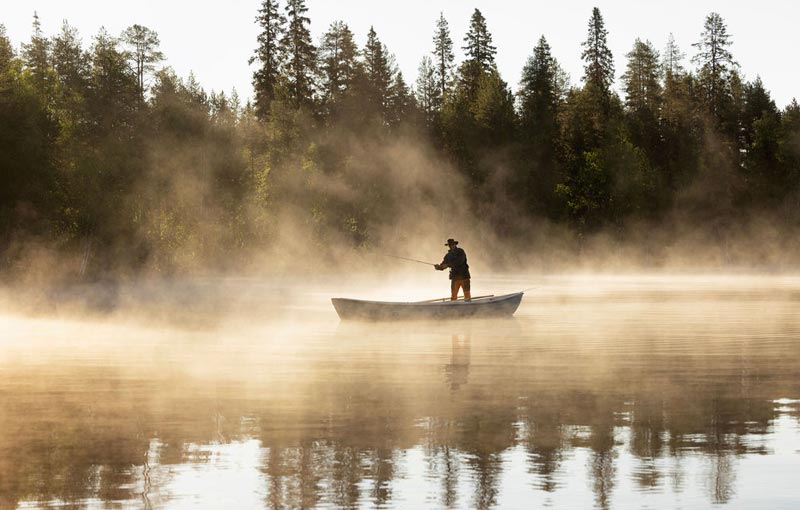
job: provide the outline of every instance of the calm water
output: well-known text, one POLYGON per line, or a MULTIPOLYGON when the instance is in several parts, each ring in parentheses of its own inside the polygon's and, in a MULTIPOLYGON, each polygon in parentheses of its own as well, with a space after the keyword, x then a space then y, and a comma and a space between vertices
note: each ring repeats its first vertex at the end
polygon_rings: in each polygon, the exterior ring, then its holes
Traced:
POLYGON ((0 312, 0 509, 27 508, 281 509, 286 508, 488 508, 797 509, 800 503, 800 278, 769 276, 682 276, 569 276, 553 278, 475 280, 475 294, 541 285, 527 295, 514 319, 471 322, 367 324, 340 323, 327 299, 333 295, 429 295, 394 282, 382 282, 389 290, 354 282, 343 290, 323 282, 308 287, 242 280, 182 282, 100 292, 117 307, 77 320, 61 308, 33 318, 0 312))

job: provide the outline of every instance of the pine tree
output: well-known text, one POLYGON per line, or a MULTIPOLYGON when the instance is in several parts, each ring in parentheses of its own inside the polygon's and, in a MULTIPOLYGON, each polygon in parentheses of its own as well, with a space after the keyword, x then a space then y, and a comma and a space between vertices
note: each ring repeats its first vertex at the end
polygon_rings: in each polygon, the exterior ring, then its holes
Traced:
POLYGON ((627 107, 633 111, 649 110, 655 118, 660 105, 662 89, 660 84, 661 72, 658 53, 649 41, 643 42, 637 37, 633 50, 626 55, 628 60, 626 71, 622 77, 626 103, 627 107))
POLYGON ((263 0, 256 21, 262 30, 257 39, 259 45, 254 54, 249 60, 249 64, 256 62, 260 63, 260 67, 254 72, 252 81, 255 94, 255 111, 258 118, 264 119, 269 115, 271 104, 276 96, 281 64, 280 41, 285 29, 285 18, 279 11, 278 0, 263 0))
POLYGON ((605 96, 609 95, 609 90, 614 80, 614 73, 613 56, 607 44, 607 33, 602 16, 599 9, 594 7, 588 26, 588 33, 586 41, 581 44, 584 48, 581 57, 585 61, 583 81, 589 86, 605 96))
POLYGON ((151 72, 155 70, 156 64, 164 60, 164 55, 159 49, 160 41, 157 33, 145 26, 134 24, 126 29, 122 34, 121 39, 124 44, 128 46, 130 57, 135 66, 135 71, 140 99, 143 102, 146 91, 145 80, 146 73, 151 72))
MULTIPOLYGON (((433 39, 434 47, 433 51, 435 66, 435 74, 437 85, 439 92, 438 96, 442 101, 446 97, 452 71, 454 59, 453 48, 453 42, 450 36, 448 21, 444 18, 443 13, 440 13, 433 39)), ((441 104, 434 103, 434 108, 441 109, 441 104)))
POLYGON ((692 45, 699 50, 691 61, 700 65, 699 77, 701 86, 704 90, 706 103, 713 114, 720 118, 725 108, 726 97, 731 74, 738 66, 728 48, 732 43, 725 24, 721 16, 715 12, 711 12, 706 18, 700 41, 692 45))
POLYGON ((340 99, 353 85, 356 79, 359 65, 357 61, 358 49, 354 41, 354 35, 347 25, 341 21, 335 21, 324 35, 319 49, 320 63, 319 67, 320 73, 320 81, 324 102, 329 106, 337 103, 340 99))
POLYGON ((626 54, 627 60, 626 71, 622 77, 628 116, 628 122, 631 142, 655 158, 659 154, 661 147, 659 125, 659 118, 663 100, 660 80, 661 76, 661 67, 658 53, 649 41, 643 42, 637 38, 631 51, 626 54))
POLYGON ((280 44, 284 57, 283 72, 286 82, 286 91, 288 99, 296 106, 309 106, 313 102, 314 82, 314 77, 316 66, 316 49, 312 42, 309 28, 310 20, 305 14, 308 10, 305 4, 305 0, 287 0, 286 13, 288 25, 280 44))

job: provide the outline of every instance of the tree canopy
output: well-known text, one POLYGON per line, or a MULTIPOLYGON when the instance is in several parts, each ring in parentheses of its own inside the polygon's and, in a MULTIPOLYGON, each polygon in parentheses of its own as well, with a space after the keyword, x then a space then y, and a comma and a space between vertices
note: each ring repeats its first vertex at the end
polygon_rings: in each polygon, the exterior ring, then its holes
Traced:
POLYGON ((146 271, 166 274, 208 267, 230 268, 267 250, 296 250, 298 235, 315 247, 329 243, 358 249, 379 245, 399 232, 405 239, 438 223, 468 222, 485 237, 523 247, 533 242, 533 225, 545 225, 579 252, 591 236, 603 234, 621 243, 632 233, 666 231, 647 248, 653 254, 686 223, 708 225, 710 239, 731 257, 730 240, 756 215, 790 228, 800 220, 796 206, 800 192, 800 108, 795 101, 780 109, 760 76, 747 80, 732 57, 732 38, 720 14, 710 13, 703 22, 691 68, 671 33, 660 55, 651 41, 637 37, 625 57, 618 82, 603 15, 594 7, 580 55, 585 74, 572 86, 544 35, 524 41, 532 50, 513 88, 494 63, 499 51, 479 9, 473 11, 458 63, 444 12, 434 22, 434 34, 412 87, 373 26, 359 39, 342 20, 331 23, 316 45, 310 34, 311 17, 303 0, 262 0, 255 19, 259 32, 252 55, 254 98, 241 98, 235 90, 206 91, 193 74, 180 78, 165 62, 156 31, 136 23, 116 36, 103 29, 85 42, 67 21, 52 37, 43 33, 38 14, 34 14, 32 37, 18 51, 0 24, 0 267, 7 274, 29 262, 25 246, 45 247, 65 257, 64 272, 79 277, 146 271))

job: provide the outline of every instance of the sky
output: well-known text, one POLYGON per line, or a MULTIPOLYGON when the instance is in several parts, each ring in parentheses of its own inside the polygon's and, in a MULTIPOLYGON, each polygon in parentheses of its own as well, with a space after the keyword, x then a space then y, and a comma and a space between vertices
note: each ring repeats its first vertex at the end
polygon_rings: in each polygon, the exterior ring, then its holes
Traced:
MULTIPOLYGON (((573 84, 579 84, 582 74, 581 43, 585 38, 592 7, 599 7, 605 21, 618 79, 625 71, 625 54, 630 51, 636 38, 651 41, 657 49, 662 50, 671 31, 686 57, 684 65, 692 69, 690 58, 696 51, 691 45, 699 40, 705 18, 709 12, 721 13, 733 42, 731 50, 747 80, 760 76, 780 108, 800 94, 800 68, 789 55, 800 43, 795 20, 800 19, 800 3, 793 0, 730 1, 688 0, 634 0, 486 1, 442 0, 307 0, 312 34, 316 44, 333 21, 344 20, 354 32, 361 47, 371 25, 396 59, 407 82, 414 83, 422 56, 431 54, 434 26, 441 11, 449 23, 458 61, 462 60, 462 41, 474 8, 482 11, 497 48, 497 65, 504 79, 516 90, 522 69, 540 36, 544 34, 561 66, 569 73, 573 84)), ((110 2, 106 0, 27 0, 23 2, 6 2, 0 13, 0 20, 16 48, 30 38, 33 12, 38 12, 45 34, 56 34, 65 19, 78 29, 87 48, 101 27, 116 35, 135 22, 158 32, 166 63, 184 78, 192 71, 207 92, 237 90, 241 98, 252 97, 251 79, 254 68, 247 63, 255 48, 259 28, 254 21, 261 0, 230 0, 212 3, 195 0, 143 0, 136 2, 110 2)))

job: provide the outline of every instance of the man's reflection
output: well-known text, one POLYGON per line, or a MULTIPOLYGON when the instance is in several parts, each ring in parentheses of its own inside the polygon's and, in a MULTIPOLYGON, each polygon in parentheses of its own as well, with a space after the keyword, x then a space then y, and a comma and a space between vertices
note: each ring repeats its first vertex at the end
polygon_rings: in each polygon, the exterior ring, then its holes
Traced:
POLYGON ((467 383, 468 379, 471 354, 471 333, 458 334, 454 333, 452 336, 452 347, 450 363, 445 365, 446 378, 451 390, 458 390, 460 386, 467 383))

